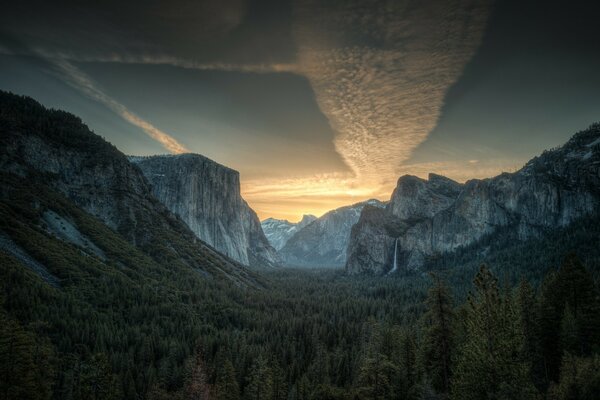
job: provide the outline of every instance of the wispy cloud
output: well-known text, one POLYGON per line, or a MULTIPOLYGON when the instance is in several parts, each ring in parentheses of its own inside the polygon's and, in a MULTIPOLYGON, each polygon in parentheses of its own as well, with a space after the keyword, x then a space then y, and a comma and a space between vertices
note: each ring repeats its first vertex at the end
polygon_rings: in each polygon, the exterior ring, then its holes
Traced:
POLYGON ((59 77, 72 87, 80 91, 90 98, 103 104, 129 123, 140 128, 149 136, 158 142, 167 150, 172 153, 181 153, 190 152, 187 148, 170 135, 135 114, 122 104, 102 91, 92 79, 69 61, 63 58, 45 57, 45 59, 53 65, 59 73, 59 77))

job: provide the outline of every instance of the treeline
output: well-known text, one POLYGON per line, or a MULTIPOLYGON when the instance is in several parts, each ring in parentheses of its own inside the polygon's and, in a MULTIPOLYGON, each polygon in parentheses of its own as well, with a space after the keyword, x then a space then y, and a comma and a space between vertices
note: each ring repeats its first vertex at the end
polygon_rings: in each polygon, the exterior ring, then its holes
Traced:
MULTIPOLYGON (((4 299, 3 310, 13 310, 19 301, 34 309, 45 303, 50 314, 57 300, 72 309, 61 311, 65 326, 54 328, 61 315, 24 321, 5 311, 0 314, 0 399, 251 399, 262 400, 367 399, 596 399, 600 389, 600 306, 597 287, 590 273, 575 256, 568 256, 558 270, 550 270, 536 289, 524 280, 515 288, 500 282, 485 265, 476 274, 467 300, 456 305, 450 288, 436 274, 429 279, 408 276, 400 279, 349 278, 332 271, 286 271, 270 274, 270 290, 245 292, 221 290, 219 297, 203 296, 203 317, 186 323, 184 314, 174 313, 171 322, 165 312, 163 323, 171 327, 164 332, 184 331, 188 333, 163 335, 145 331, 140 320, 114 326, 95 325, 98 310, 76 309, 70 299, 53 297, 57 289, 41 290, 47 286, 14 264, 2 282, 11 286, 11 299, 4 299), (72 336, 75 330, 80 338, 66 345, 59 341, 72 336), (109 329, 114 341, 107 343, 101 329, 109 329), (73 313, 79 315, 78 326, 71 326, 73 313)), ((138 318, 152 320, 154 309, 139 298, 138 318)), ((109 308, 118 308, 119 304, 104 304, 109 308)))
POLYGON ((266 354, 258 356, 242 384, 237 380, 230 359, 226 358, 217 363, 214 384, 203 386, 206 399, 376 399, 454 399, 458 400, 507 399, 597 399, 600 393, 600 306, 597 289, 590 274, 575 256, 568 256, 559 270, 548 273, 537 291, 524 279, 515 290, 498 284, 498 280, 485 265, 481 267, 474 279, 472 291, 464 304, 454 306, 450 289, 436 276, 426 299, 426 312, 417 324, 407 326, 389 325, 372 318, 364 325, 357 367, 345 370, 324 347, 315 349, 314 362, 305 375, 291 386, 287 385, 280 365, 266 354), (333 379, 341 370, 351 376, 348 387, 339 387, 333 379), (239 389, 245 383, 243 395, 239 389))

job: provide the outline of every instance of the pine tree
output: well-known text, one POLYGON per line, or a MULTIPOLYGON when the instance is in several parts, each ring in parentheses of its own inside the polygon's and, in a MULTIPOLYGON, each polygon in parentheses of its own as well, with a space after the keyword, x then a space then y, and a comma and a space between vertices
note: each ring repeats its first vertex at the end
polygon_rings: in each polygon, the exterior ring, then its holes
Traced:
POLYGON ((427 310, 425 317, 425 335, 422 347, 422 356, 423 368, 432 386, 439 392, 448 393, 449 389, 451 374, 452 352, 454 341, 453 328, 453 315, 451 294, 448 289, 439 278, 434 276, 435 281, 434 286, 430 289, 426 300, 427 310))
POLYGON ((393 394, 393 377, 396 371, 396 366, 390 361, 386 355, 381 352, 382 338, 381 326, 373 321, 369 323, 370 332, 370 336, 363 352, 363 357, 358 376, 358 390, 362 398, 367 399, 382 399, 391 398, 393 394))
POLYGON ((247 385, 244 391, 244 397, 248 400, 272 400, 273 388, 272 372, 265 358, 261 354, 254 362, 247 378, 247 385))
POLYGON ((452 397, 457 400, 514 399, 535 399, 536 391, 530 379, 530 366, 522 357, 523 338, 512 298, 500 295, 497 284, 497 280, 486 267, 482 266, 474 280, 475 292, 468 298, 467 329, 467 338, 459 356, 452 388, 452 397))
POLYGON ((526 279, 522 279, 517 290, 517 306, 519 317, 520 327, 523 338, 522 354, 524 360, 529 360, 531 363, 532 380, 538 389, 543 389, 545 382, 545 375, 540 343, 540 332, 539 309, 534 290, 526 279))
POLYGON ((239 387, 236 376, 236 373, 232 363, 228 357, 220 357, 217 362, 215 385, 215 398, 218 400, 239 400, 240 396, 239 387))
POLYGON ((400 333, 399 344, 399 351, 397 364, 399 373, 399 380, 398 385, 400 398, 409 399, 415 398, 417 391, 418 374, 417 357, 417 348, 413 332, 405 330, 400 333))
POLYGON ((18 322, 7 317, 0 311, 0 399, 4 400, 17 399, 49 399, 51 391, 49 387, 52 382, 48 379, 42 380, 46 371, 39 372, 43 365, 36 365, 36 352, 41 350, 37 349, 35 337, 32 333, 24 330, 18 322))
POLYGON ((208 383, 205 364, 204 365, 203 353, 200 347, 198 346, 192 359, 190 365, 186 385, 186 400, 209 400, 212 398, 210 385, 208 383))
POLYGON ((594 348, 600 345, 600 304, 598 300, 598 294, 593 282, 593 277, 584 267, 579 259, 574 255, 570 255, 565 258, 558 272, 548 275, 544 282, 542 292, 541 309, 542 337, 543 355, 549 380, 557 380, 562 356, 564 351, 563 344, 568 345, 570 352, 576 355, 589 355, 594 348), (569 330, 570 339, 565 343, 565 337, 561 337, 563 323, 569 330), (569 315, 565 316, 568 304, 569 315))
POLYGON ((288 395, 288 385, 286 377, 285 372, 278 362, 275 359, 272 363, 273 395, 271 400, 286 400, 288 395))
POLYGON ((110 368, 107 357, 100 353, 95 355, 89 360, 82 365, 81 380, 80 382, 82 397, 93 400, 111 400, 117 397, 117 393, 115 392, 116 384, 110 368))
POLYGON ((600 356, 596 355, 586 358, 578 357, 568 354, 566 354, 562 362, 560 374, 560 379, 558 384, 554 384, 549 387, 547 400, 596 400, 600 391, 600 356))
POLYGON ((564 308, 562 321, 560 327, 560 343, 563 354, 566 352, 572 354, 578 354, 580 350, 580 336, 578 328, 578 323, 574 314, 571 310, 568 302, 564 308))

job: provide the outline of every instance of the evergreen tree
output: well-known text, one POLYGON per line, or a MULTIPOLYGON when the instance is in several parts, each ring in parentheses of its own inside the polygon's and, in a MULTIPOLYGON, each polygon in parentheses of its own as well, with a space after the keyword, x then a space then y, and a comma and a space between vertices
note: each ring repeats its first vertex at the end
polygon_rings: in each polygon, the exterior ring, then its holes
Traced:
POLYGON ((286 400, 288 395, 288 385, 286 377, 285 372, 278 362, 275 359, 272 363, 272 377, 273 383, 272 385, 273 389, 273 393, 272 400, 286 400))
POLYGON ((574 255, 569 255, 564 260, 558 272, 547 275, 542 288, 541 313, 543 355, 549 380, 557 380, 563 352, 567 350, 577 355, 589 355, 592 350, 600 345, 600 308, 597 291, 590 273, 584 267, 579 259, 574 255), (566 350, 562 345, 566 345, 570 348, 566 350))
POLYGON ((115 380, 109 365, 107 357, 100 353, 95 355, 87 362, 83 363, 80 382, 82 398, 93 400, 111 400, 117 398, 118 393, 114 390, 116 389, 115 380))
POLYGON ((247 378, 247 385, 244 391, 244 397, 248 400, 271 400, 273 393, 273 383, 272 372, 265 358, 261 354, 254 362, 247 378))
POLYGON ((404 329, 400 334, 399 341, 399 352, 397 362, 399 374, 398 385, 398 394, 400 398, 407 399, 411 399, 415 398, 418 392, 417 385, 418 380, 417 349, 413 332, 404 329))
POLYGON ((19 399, 30 400, 48 398, 46 393, 40 393, 38 389, 36 366, 34 362, 34 357, 35 341, 32 335, 26 331, 15 321, 7 317, 0 311, 0 400, 6 400, 19 399))
POLYGON ((534 290, 527 280, 522 279, 517 290, 517 306, 521 331, 523 338, 522 355, 524 360, 529 360, 531 363, 532 380, 538 389, 543 389, 545 382, 545 375, 540 343, 540 332, 539 309, 534 290))
POLYGON ((221 356, 216 367, 215 392, 215 398, 218 400, 239 400, 240 398, 239 386, 237 380, 235 370, 232 363, 228 357, 221 356))
POLYGON ((396 371, 396 367, 381 350, 382 344, 382 337, 381 326, 373 321, 368 324, 370 331, 370 336, 363 352, 363 358, 358 377, 358 391, 362 398, 375 400, 391 398, 393 395, 393 377, 396 371))
POLYGON ((422 356, 423 368, 428 379, 433 387, 439 392, 448 393, 450 384, 451 374, 452 352, 454 342, 453 327, 454 319, 452 307, 452 299, 449 290, 440 279, 434 276, 434 285, 429 291, 426 301, 427 309, 425 316, 425 335, 422 346, 422 356))
POLYGON ((518 316, 512 298, 500 295, 497 284, 497 280, 486 267, 482 266, 474 280, 475 292, 468 298, 467 331, 466 342, 461 350, 455 372, 452 390, 452 398, 459 400, 514 399, 531 399, 536 397, 536 391, 530 379, 530 366, 522 357, 523 338, 519 325, 518 316))
POLYGON ((578 329, 578 322, 568 303, 567 303, 564 308, 562 321, 560 327, 560 344, 562 352, 566 352, 572 354, 577 354, 580 350, 580 335, 578 329))
POLYGON ((587 358, 577 357, 566 353, 562 363, 559 384, 553 384, 548 391, 548 400, 596 400, 600 391, 600 356, 596 355, 587 358))
POLYGON ((206 369, 201 348, 197 346, 195 353, 190 363, 186 386, 186 400, 208 400, 212 399, 210 386, 208 383, 206 369))

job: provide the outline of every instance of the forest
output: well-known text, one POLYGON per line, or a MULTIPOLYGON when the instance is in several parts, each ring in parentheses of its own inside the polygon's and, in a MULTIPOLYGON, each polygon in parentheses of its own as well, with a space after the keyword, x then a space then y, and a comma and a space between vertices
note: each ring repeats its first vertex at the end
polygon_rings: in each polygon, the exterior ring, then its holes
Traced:
POLYGON ((498 278, 485 264, 479 267, 463 296, 454 296, 444 271, 387 278, 347 277, 341 271, 287 270, 265 273, 267 288, 242 290, 222 284, 182 281, 161 291, 155 282, 134 283, 116 274, 99 275, 95 281, 80 275, 76 290, 59 290, 48 285, 9 256, 1 255, 2 310, 0 328, 0 398, 8 399, 398 399, 595 399, 600 391, 600 307, 598 287, 590 270, 573 254, 565 256, 559 268, 549 268, 539 285, 532 286, 525 277, 515 286, 498 278))

